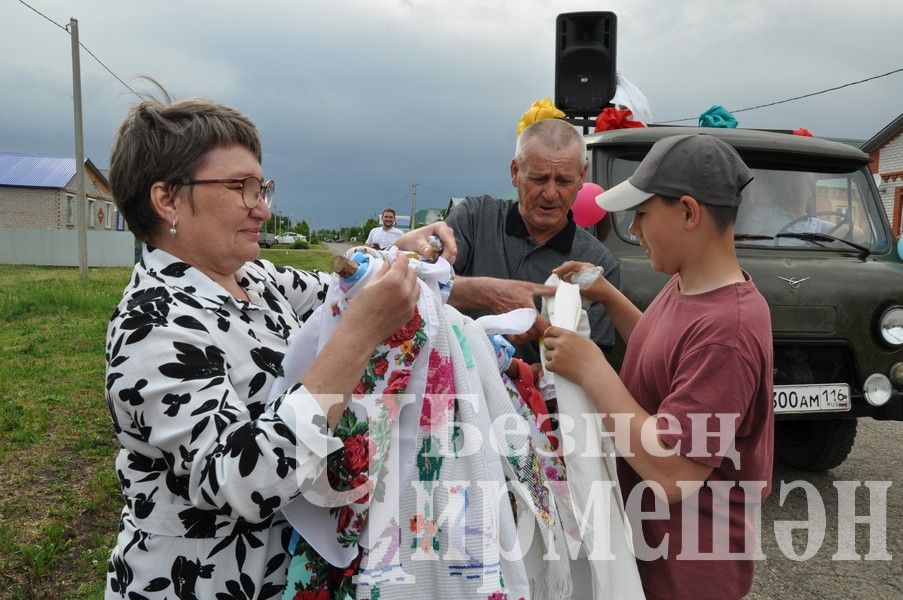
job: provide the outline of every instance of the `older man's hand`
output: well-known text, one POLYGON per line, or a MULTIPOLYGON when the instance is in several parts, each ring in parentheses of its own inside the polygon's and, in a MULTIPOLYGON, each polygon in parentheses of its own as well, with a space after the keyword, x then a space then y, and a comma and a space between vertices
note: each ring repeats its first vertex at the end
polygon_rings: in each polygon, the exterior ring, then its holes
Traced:
POLYGON ((478 284, 488 309, 495 314, 505 313, 520 308, 535 308, 535 297, 554 296, 556 289, 550 286, 523 281, 499 279, 486 277, 471 278, 471 280, 479 280, 478 284))
MULTIPOLYGON (((494 314, 501 314, 520 308, 535 308, 534 298, 545 296, 554 296, 555 288, 550 286, 522 281, 481 277, 469 279, 476 284, 479 295, 484 299, 485 307, 494 314)), ((506 336, 513 344, 520 345, 539 338, 544 330, 550 325, 543 317, 537 316, 536 320, 531 328, 522 334, 506 336)))
POLYGON ((549 322, 537 315, 535 322, 529 330, 519 335, 510 335, 506 336, 512 344, 516 346, 525 344, 529 342, 540 338, 545 330, 550 326, 549 322))
MULTIPOLYGON (((465 277, 461 276, 456 278, 449 301, 451 305, 462 311, 488 311, 494 314, 500 314, 521 308, 536 308, 534 300, 537 297, 554 296, 556 288, 536 283, 488 277, 465 277)), ((531 329, 523 334, 507 337, 515 344, 521 344, 538 338, 549 324, 542 317, 537 317, 536 321, 531 329)))
POLYGON ((428 238, 432 235, 437 236, 441 241, 443 248, 441 256, 453 265, 457 255, 457 247, 452 229, 443 220, 413 230, 397 238, 394 243, 399 249, 418 253, 424 256, 429 256, 433 251, 428 238))
POLYGON ((487 277, 479 277, 457 276, 448 301, 450 305, 462 311, 484 311, 496 314, 501 314, 520 308, 535 308, 534 298, 540 296, 554 296, 556 291, 554 287, 522 281, 487 277))

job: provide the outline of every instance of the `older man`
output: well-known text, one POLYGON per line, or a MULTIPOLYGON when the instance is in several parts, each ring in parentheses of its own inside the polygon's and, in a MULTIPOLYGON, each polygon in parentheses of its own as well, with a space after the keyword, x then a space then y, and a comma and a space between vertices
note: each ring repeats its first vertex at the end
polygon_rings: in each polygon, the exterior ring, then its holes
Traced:
MULTIPOLYGON (((619 264, 610 251, 591 234, 575 225, 570 210, 583 183, 587 170, 585 141, 575 128, 560 119, 546 119, 533 124, 524 130, 518 139, 510 170, 513 185, 517 190, 518 200, 500 200, 489 196, 469 197, 452 211, 446 221, 454 230, 459 254, 454 266, 458 276, 449 302, 473 316, 505 312, 516 308, 534 306, 540 296, 555 292, 543 284, 553 270, 567 260, 577 260, 602 266, 607 279, 617 288, 619 281, 619 264)), ((592 338, 601 348, 608 349, 614 344, 614 329, 603 307, 597 303, 590 306, 589 315, 592 338)), ((529 363, 539 362, 538 345, 527 341, 536 339, 548 324, 538 319, 532 330, 515 341, 522 344, 517 353, 529 363)))

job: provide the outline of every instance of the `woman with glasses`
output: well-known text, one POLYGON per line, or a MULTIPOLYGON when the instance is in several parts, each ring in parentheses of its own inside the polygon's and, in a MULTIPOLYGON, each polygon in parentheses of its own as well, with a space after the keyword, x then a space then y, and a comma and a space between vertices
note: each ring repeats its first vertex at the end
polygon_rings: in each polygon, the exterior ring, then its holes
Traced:
MULTIPOLYGON (((262 175, 260 138, 255 127, 242 113, 205 99, 170 101, 143 100, 132 108, 119 129, 112 154, 110 179, 114 197, 132 232, 143 241, 143 252, 109 325, 106 349, 106 396, 121 449, 115 462, 125 501, 117 540, 108 567, 106 598, 276 598, 284 586, 290 528, 279 511, 324 469, 327 454, 343 445, 328 429, 340 415, 375 346, 411 319, 419 290, 413 273, 401 259, 355 296, 334 335, 317 356, 304 377, 268 408, 265 403, 291 335, 325 297, 325 276, 259 261, 259 226, 269 218, 276 185, 262 175)), ((406 234, 395 243, 402 249, 421 250, 429 235, 439 235, 452 262, 455 249, 452 231, 441 223, 406 234)))

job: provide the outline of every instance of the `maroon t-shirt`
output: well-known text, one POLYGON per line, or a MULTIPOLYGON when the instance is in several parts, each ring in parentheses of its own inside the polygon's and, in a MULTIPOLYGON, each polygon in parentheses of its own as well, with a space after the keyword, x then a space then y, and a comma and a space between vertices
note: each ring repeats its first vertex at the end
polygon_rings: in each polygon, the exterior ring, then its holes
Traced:
MULTIPOLYGON (((668 517, 644 520, 641 528, 632 514, 634 536, 643 535, 649 548, 656 548, 666 539, 667 551, 665 558, 637 561, 643 584, 649 599, 731 599, 745 596, 752 583, 757 535, 757 510, 770 491, 773 450, 772 366, 773 354, 770 314, 766 302, 746 273, 746 281, 697 295, 681 295, 678 276, 673 277, 646 310, 631 334, 620 375, 629 392, 648 413, 658 416, 659 431, 671 428, 670 433, 659 433, 659 439, 682 454, 714 468, 697 495, 668 507, 668 517), (683 511, 690 510, 685 528, 683 511)), ((619 459, 619 475, 625 502, 641 479, 624 459, 619 459)), ((656 508, 652 489, 642 491, 642 511, 650 513, 656 508)))

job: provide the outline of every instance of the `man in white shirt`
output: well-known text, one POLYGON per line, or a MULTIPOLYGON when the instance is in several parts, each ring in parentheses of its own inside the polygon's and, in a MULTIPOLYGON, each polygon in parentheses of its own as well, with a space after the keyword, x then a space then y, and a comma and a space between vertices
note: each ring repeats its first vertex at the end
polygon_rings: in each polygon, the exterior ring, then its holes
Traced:
POLYGON ((403 232, 399 229, 394 227, 396 216, 395 210, 391 208, 385 208, 382 212, 381 216, 382 226, 373 228, 369 233, 366 242, 366 246, 379 250, 383 250, 388 249, 403 232))

